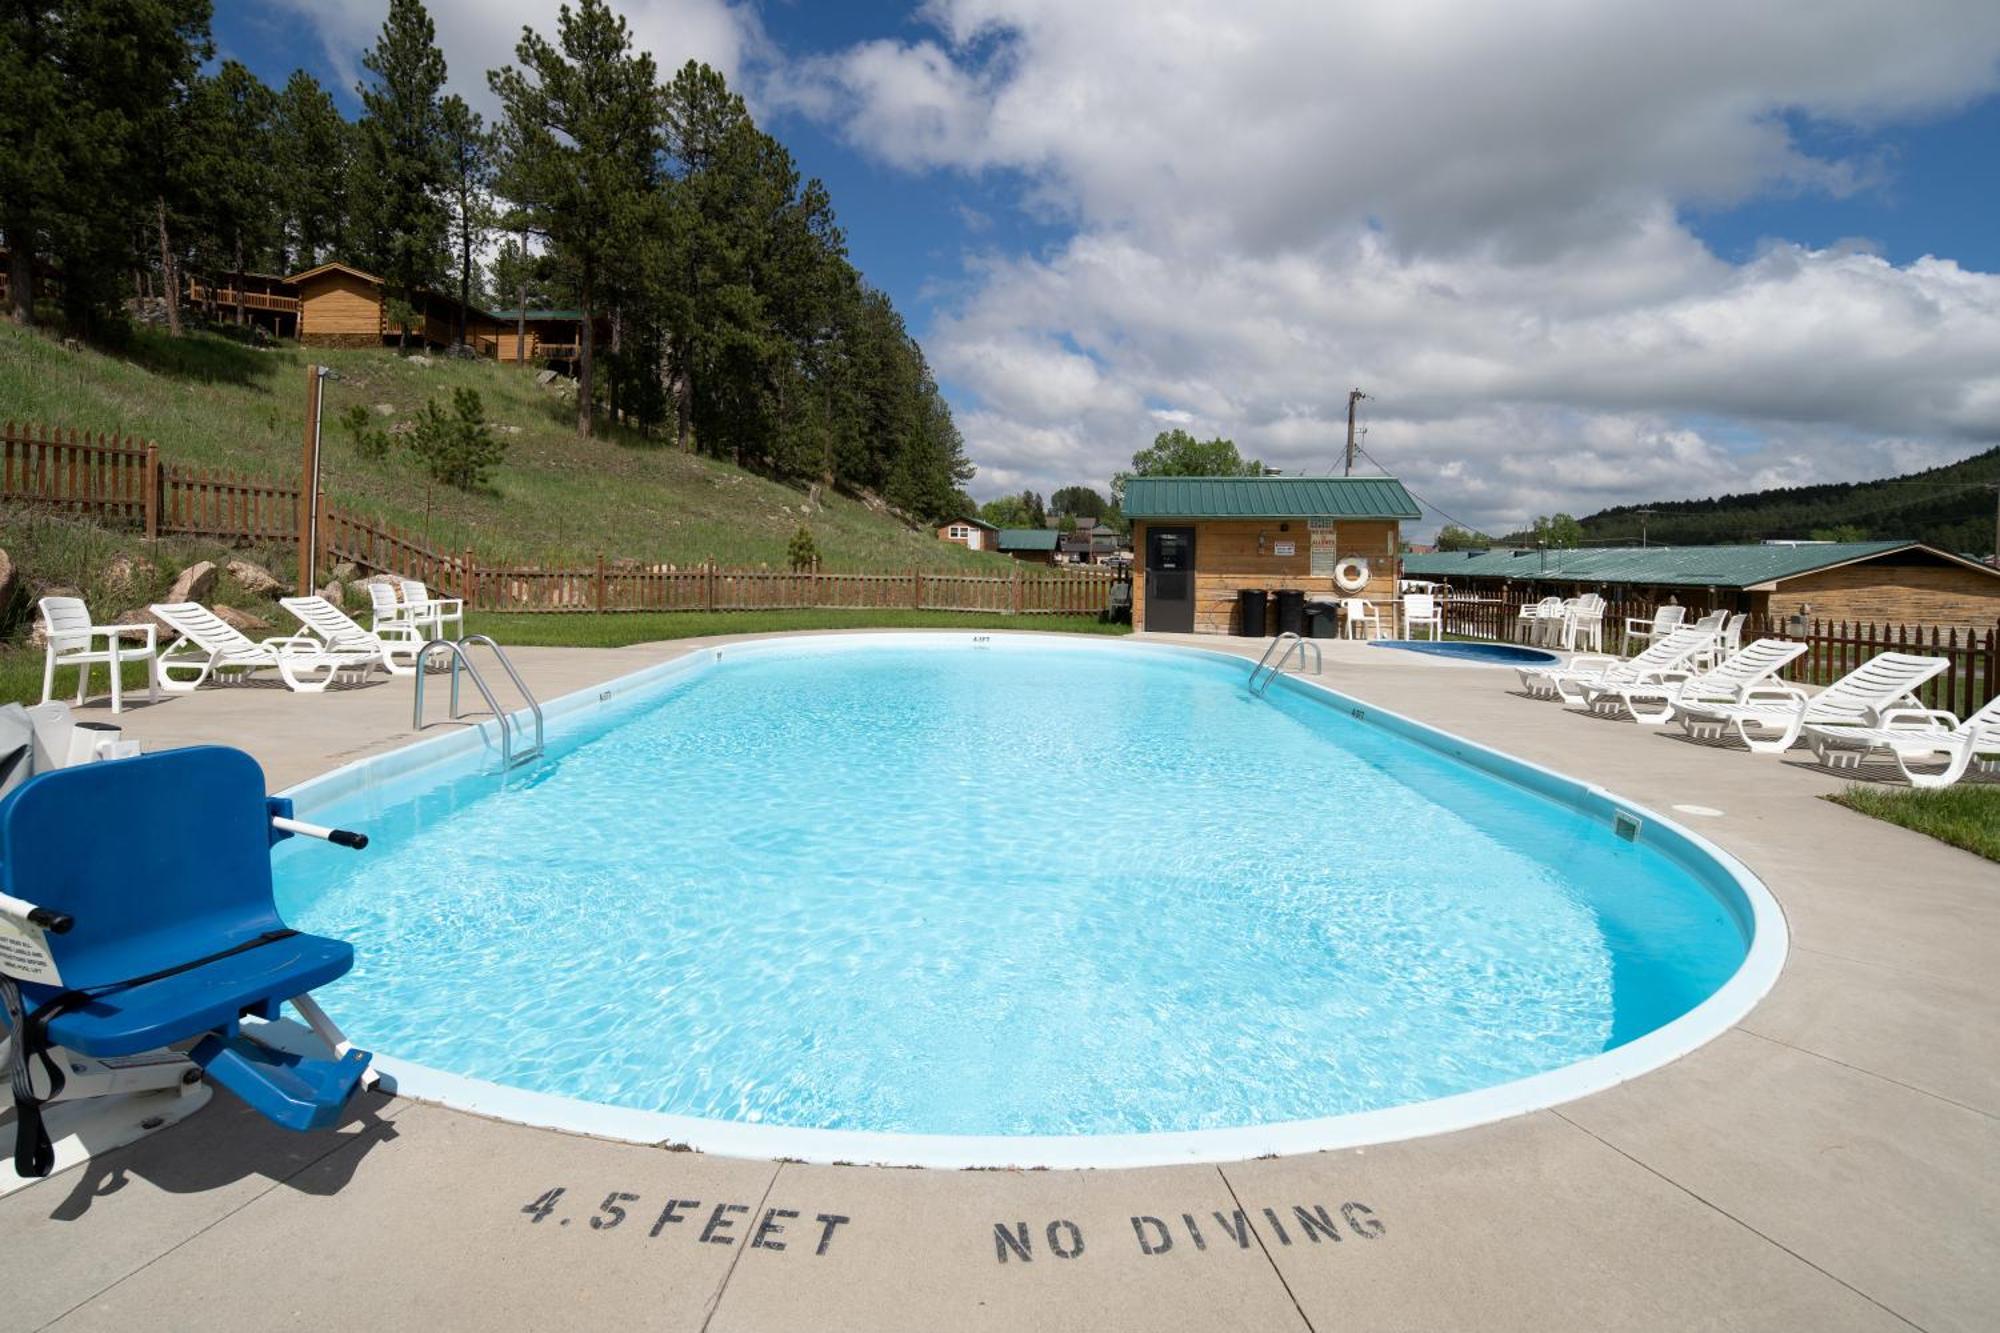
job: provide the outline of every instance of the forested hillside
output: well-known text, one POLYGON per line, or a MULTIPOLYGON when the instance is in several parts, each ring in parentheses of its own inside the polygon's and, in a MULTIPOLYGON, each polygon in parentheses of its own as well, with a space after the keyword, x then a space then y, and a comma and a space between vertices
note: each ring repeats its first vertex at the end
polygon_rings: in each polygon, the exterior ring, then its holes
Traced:
POLYGON ((1851 540, 1911 538, 1954 552, 1983 555, 1995 552, 1996 486, 2000 486, 2000 447, 1953 464, 1887 480, 1787 488, 1693 500, 1665 501, 1607 509, 1582 519, 1586 539, 1594 542, 1640 537, 1641 509, 1652 511, 1644 519, 1649 541, 1682 544, 1711 544, 1783 538, 1810 538, 1851 540))
POLYGON ((302 69, 276 90, 234 60, 211 65, 210 0, 29 0, 0 12, 0 239, 8 249, 8 314, 115 350, 130 342, 135 310, 173 338, 231 312, 182 308, 190 278, 212 288, 243 272, 289 273, 336 258, 385 278, 392 320, 408 321, 414 294, 437 289, 475 305, 578 308, 609 329, 599 342, 585 317, 570 419, 581 437, 616 426, 778 477, 876 493, 912 514, 941 519, 961 510, 971 464, 922 353, 891 303, 852 267, 830 197, 754 119, 718 72, 693 62, 665 78, 603 0, 581 0, 522 36, 510 66, 479 72, 500 110, 494 125, 446 89, 447 59, 421 0, 391 0, 381 33, 361 57, 360 118, 344 119, 333 96, 302 69))

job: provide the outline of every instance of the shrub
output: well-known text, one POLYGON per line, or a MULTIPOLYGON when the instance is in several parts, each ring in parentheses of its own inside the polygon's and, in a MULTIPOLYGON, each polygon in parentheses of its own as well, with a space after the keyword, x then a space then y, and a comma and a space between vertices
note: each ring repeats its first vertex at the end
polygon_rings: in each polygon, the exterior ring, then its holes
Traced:
POLYGON ((460 388, 453 391, 451 411, 445 411, 432 399, 418 411, 410 438, 410 448, 434 480, 467 491, 486 485, 487 473, 504 455, 505 447, 485 421, 481 397, 474 389, 460 388))
POLYGON ((789 567, 795 572, 810 569, 817 564, 819 557, 815 541, 809 528, 802 524, 797 529, 791 539, 788 548, 789 567))
POLYGON ((341 425, 352 435, 357 452, 366 460, 379 461, 388 455, 391 443, 388 431, 375 427, 372 413, 365 405, 354 404, 340 418, 341 425))

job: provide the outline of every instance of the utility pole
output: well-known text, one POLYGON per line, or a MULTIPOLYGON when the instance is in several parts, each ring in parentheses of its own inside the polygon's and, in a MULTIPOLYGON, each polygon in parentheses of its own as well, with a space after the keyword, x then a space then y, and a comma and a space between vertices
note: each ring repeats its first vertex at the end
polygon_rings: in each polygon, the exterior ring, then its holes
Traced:
POLYGON ((1344 475, 1351 475, 1354 467, 1357 449, 1356 432, 1356 402, 1368 396, 1356 387, 1349 392, 1347 410, 1347 431, 1344 475))
POLYGON ((1641 546, 1643 550, 1647 545, 1647 521, 1656 511, 1649 508, 1642 508, 1633 511, 1640 520, 1641 536, 1641 546))

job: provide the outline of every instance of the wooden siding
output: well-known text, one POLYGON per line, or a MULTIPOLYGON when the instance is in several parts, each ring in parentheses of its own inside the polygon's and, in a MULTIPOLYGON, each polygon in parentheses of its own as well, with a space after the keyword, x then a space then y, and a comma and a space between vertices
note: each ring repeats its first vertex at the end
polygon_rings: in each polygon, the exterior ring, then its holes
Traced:
POLYGON ((300 283, 300 341, 309 344, 332 345, 379 345, 383 332, 381 288, 354 274, 335 270, 311 277, 300 283))
MULTIPOLYGON (((1158 526, 1195 528, 1195 633, 1234 634, 1237 593, 1244 588, 1305 591, 1308 600, 1336 600, 1355 596, 1375 603, 1386 632, 1394 622, 1401 525, 1395 520, 1351 520, 1334 525, 1337 558, 1360 557, 1369 563, 1370 577, 1361 590, 1341 591, 1330 576, 1311 575, 1311 529, 1306 519, 1286 520, 1193 520, 1187 523, 1163 522, 1158 526), (1292 542, 1295 554, 1279 557, 1274 550, 1280 542, 1292 542)), ((1133 611, 1135 628, 1144 629, 1146 534, 1149 522, 1134 522, 1133 611)))
POLYGON ((1945 563, 1896 563, 1889 560, 1875 560, 1816 572, 1781 582, 1769 596, 1770 613, 1790 616, 1809 606, 1805 614, 1823 620, 1942 626, 1989 626, 2000 619, 2000 576, 1945 563))

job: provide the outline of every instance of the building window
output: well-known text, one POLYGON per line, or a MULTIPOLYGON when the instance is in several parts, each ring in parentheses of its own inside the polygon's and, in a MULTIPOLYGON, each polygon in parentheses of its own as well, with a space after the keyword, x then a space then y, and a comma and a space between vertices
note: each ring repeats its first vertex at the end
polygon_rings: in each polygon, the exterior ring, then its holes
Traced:
POLYGON ((948 531, 949 538, 957 540, 965 540, 969 535, 969 528, 962 526, 952 526, 948 531))

